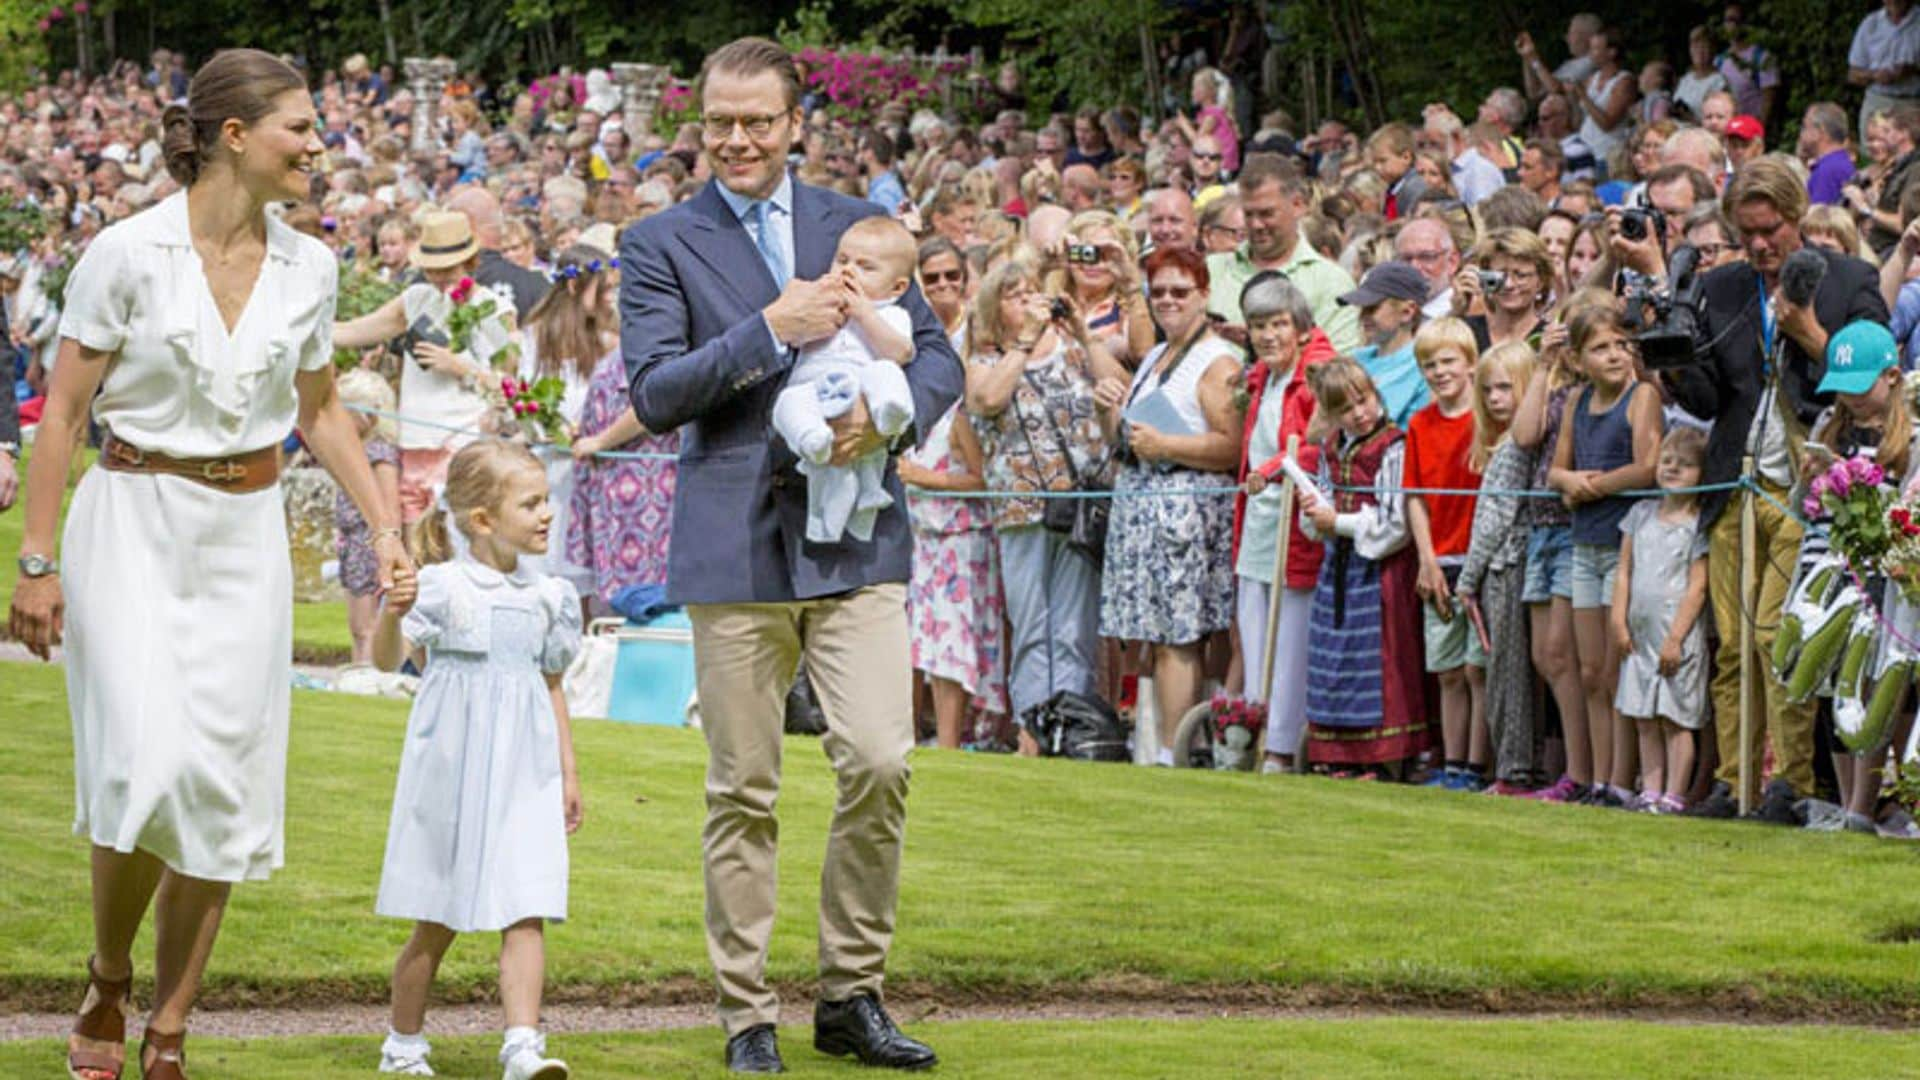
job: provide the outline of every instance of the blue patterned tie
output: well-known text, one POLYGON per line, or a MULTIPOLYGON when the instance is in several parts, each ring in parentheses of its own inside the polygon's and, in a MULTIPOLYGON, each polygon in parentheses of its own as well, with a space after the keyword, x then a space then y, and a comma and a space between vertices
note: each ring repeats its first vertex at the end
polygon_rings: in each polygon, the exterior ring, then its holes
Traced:
POLYGON ((746 216, 757 248, 777 288, 783 290, 790 277, 778 230, 772 220, 772 203, 765 201, 754 203, 746 216))

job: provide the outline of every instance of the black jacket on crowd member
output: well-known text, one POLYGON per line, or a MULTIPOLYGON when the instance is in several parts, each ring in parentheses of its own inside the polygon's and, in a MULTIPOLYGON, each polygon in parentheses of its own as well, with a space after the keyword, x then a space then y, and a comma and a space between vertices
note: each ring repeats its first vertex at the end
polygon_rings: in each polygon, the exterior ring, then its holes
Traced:
POLYGON ((518 325, 524 325, 527 315, 545 294, 551 283, 544 275, 536 271, 520 267, 510 262, 498 251, 482 249, 474 275, 476 282, 490 287, 503 285, 510 289, 514 298, 518 325))
MULTIPOLYGON (((1702 419, 1714 420, 1702 473, 1702 485, 1736 480, 1766 380, 1761 276, 1745 262, 1719 267, 1702 277, 1703 311, 1695 333, 1695 354, 1706 357, 1704 364, 1667 371, 1664 376, 1678 404, 1702 419)), ((1828 265, 1813 299, 1816 319, 1830 336, 1853 321, 1868 320, 1886 323, 1890 316, 1879 290, 1878 271, 1864 260, 1820 250, 1828 265)), ((1780 330, 1782 349, 1779 401, 1782 413, 1804 432, 1833 399, 1831 395, 1815 391, 1825 372, 1824 356, 1814 357, 1780 330)), ((1704 494, 1701 505, 1702 528, 1712 523, 1729 500, 1730 491, 1704 494)))

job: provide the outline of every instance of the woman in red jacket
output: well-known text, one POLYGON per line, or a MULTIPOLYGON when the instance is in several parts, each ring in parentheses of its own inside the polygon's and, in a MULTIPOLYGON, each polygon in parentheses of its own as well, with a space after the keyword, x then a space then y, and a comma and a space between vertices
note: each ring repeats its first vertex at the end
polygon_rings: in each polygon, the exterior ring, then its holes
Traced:
POLYGON ((1246 493, 1237 501, 1234 537, 1238 585, 1237 622, 1247 698, 1268 701, 1264 772, 1289 771, 1304 731, 1308 618, 1324 546, 1302 535, 1297 514, 1283 514, 1280 496, 1281 463, 1289 437, 1299 437, 1298 463, 1310 476, 1318 466, 1318 443, 1309 433, 1316 405, 1305 376, 1306 368, 1335 355, 1326 334, 1314 325, 1310 303, 1280 272, 1256 274, 1243 289, 1241 301, 1253 356, 1245 378, 1249 397, 1239 477, 1246 493), (1272 682, 1264 691, 1260 688, 1268 614, 1274 583, 1280 529, 1283 525, 1291 533, 1283 575, 1272 682))

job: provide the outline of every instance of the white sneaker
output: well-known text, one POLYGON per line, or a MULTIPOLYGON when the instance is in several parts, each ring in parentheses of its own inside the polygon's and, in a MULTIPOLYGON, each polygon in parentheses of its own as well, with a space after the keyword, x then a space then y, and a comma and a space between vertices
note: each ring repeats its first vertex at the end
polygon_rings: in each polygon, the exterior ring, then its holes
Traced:
POLYGON ((390 1034, 383 1045, 379 1072, 385 1074, 397 1074, 430 1077, 436 1075, 427 1060, 430 1049, 424 1038, 406 1039, 390 1034))
POLYGON ((504 1080, 567 1080, 571 1071, 564 1061, 544 1057, 542 1051, 529 1046, 521 1048, 506 1061, 503 1076, 504 1080))

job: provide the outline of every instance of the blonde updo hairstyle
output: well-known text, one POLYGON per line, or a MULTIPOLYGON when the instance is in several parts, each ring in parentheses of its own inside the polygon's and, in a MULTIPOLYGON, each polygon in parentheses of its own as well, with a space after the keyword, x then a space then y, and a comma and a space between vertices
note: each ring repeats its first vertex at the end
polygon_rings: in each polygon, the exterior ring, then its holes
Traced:
POLYGON ((446 512, 432 507, 412 525, 409 546, 421 565, 448 561, 456 550, 448 527, 457 527, 466 535, 474 511, 498 512, 509 476, 522 469, 545 472, 538 458, 524 445, 499 439, 482 439, 458 451, 449 464, 446 482, 442 494, 446 512))
POLYGON ((307 91, 306 80, 289 63, 258 49, 238 48, 219 51, 197 71, 189 84, 187 103, 167 106, 162 115, 162 151, 167 173, 184 188, 193 185, 219 151, 221 128, 231 118, 249 127, 272 112, 274 99, 291 90, 307 91))

